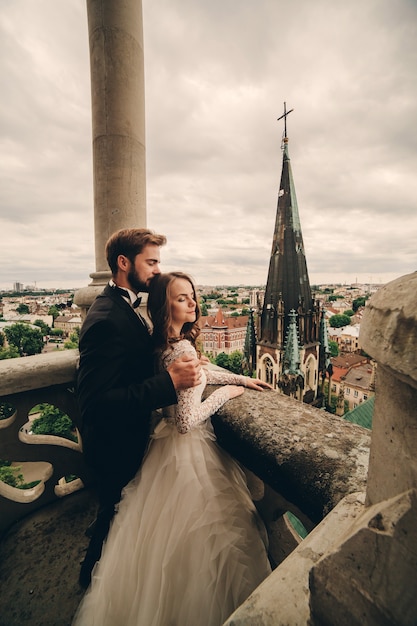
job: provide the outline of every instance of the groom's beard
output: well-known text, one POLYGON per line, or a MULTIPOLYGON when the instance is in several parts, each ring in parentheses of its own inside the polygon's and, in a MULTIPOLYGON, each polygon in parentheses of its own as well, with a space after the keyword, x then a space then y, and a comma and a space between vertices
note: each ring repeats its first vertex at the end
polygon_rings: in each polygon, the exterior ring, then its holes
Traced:
POLYGON ((135 293, 144 292, 148 292, 149 290, 150 284, 154 277, 154 276, 150 277, 147 283, 144 283, 141 279, 138 273, 134 267, 129 272, 127 276, 130 285, 131 285, 132 289, 135 293))

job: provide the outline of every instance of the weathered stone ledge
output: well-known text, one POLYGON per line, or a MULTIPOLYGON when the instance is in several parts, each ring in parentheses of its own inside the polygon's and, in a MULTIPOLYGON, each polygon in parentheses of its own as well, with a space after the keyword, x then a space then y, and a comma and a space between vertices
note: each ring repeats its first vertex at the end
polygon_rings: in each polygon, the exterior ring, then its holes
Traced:
POLYGON ((296 506, 316 524, 343 498, 350 493, 365 491, 370 445, 370 432, 329 413, 309 406, 273 391, 259 392, 246 389, 243 395, 227 403, 213 419, 218 440, 230 453, 274 490, 296 506))

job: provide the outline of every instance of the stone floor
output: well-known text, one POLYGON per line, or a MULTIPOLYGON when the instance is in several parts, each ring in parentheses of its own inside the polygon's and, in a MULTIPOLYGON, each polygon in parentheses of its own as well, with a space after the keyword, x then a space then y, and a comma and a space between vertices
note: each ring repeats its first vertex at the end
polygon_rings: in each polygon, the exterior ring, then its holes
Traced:
POLYGON ((88 543, 85 530, 95 516, 96 506, 95 496, 87 490, 83 490, 44 508, 14 525, 0 542, 0 626, 70 626, 72 618, 84 592, 78 583, 79 566, 88 543))

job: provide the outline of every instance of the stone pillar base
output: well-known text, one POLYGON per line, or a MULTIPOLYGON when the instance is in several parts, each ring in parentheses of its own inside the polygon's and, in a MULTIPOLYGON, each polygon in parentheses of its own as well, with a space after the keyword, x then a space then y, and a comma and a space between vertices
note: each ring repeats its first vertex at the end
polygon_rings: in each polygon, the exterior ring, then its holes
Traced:
POLYGON ((81 288, 74 293, 74 302, 81 310, 81 318, 84 320, 89 308, 97 296, 101 293, 111 277, 111 271, 101 271, 99 272, 94 272, 90 274, 90 278, 92 278, 92 282, 88 286, 81 288))
POLYGON ((331 553, 323 557, 310 571, 310 590, 311 626, 361 626, 365 624, 369 626, 415 625, 417 612, 417 598, 413 581, 417 581, 417 491, 410 490, 383 502, 378 503, 366 509, 353 525, 350 533, 331 553))

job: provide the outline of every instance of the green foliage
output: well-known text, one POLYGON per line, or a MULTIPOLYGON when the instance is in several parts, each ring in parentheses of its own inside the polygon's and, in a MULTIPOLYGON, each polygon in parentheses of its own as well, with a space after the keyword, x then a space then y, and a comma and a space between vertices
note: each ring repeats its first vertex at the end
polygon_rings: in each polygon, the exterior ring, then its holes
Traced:
POLYGON ((20 303, 16 309, 17 313, 22 314, 29 314, 30 310, 27 304, 20 303))
POLYGON ((362 296, 364 297, 359 297, 354 300, 352 304, 353 311, 356 312, 361 307, 365 306, 366 301, 368 298, 368 296, 362 296))
POLYGON ((329 320, 329 325, 334 328, 339 328, 344 326, 348 326, 350 323, 350 317, 347 315, 341 314, 338 314, 331 316, 329 320))
POLYGON ((49 334, 54 337, 62 337, 62 336, 64 333, 65 332, 61 329, 57 328, 52 328, 49 334))
POLYGON ((331 357, 335 357, 338 356, 339 352, 339 348, 337 342, 331 340, 329 341, 329 345, 330 353, 331 357))
POLYGON ((40 480, 32 481, 28 483, 24 482, 24 477, 22 473, 17 473, 21 471, 21 467, 11 466, 11 463, 0 459, 0 481, 1 481, 13 487, 20 489, 29 489, 35 486, 41 482, 40 480))
POLYGON ((17 323, 5 328, 5 332, 9 345, 12 345, 16 347, 20 356, 26 356, 38 354, 43 350, 43 337, 41 331, 37 328, 35 329, 30 327, 26 324, 21 323, 17 323))
POLYGON ((15 412, 15 407, 13 407, 10 403, 6 402, 2 403, 0 403, 0 420, 7 419, 15 412))
POLYGON ((226 353, 222 352, 216 356, 215 360, 215 364, 226 369, 229 369, 229 357, 226 353))
POLYGON ((0 347, 1 349, 4 345, 5 341, 5 337, 4 333, 0 332, 0 347))
POLYGON ((229 356, 229 369, 233 372, 237 374, 242 374, 242 368, 243 354, 239 351, 233 351, 229 356))
POLYGON ((352 317, 354 315, 354 311, 350 309, 349 309, 345 311, 344 310, 344 315, 346 315, 350 317, 352 317))
POLYGON ((9 485, 13 487, 21 487, 24 483, 24 478, 22 474, 17 472, 21 471, 21 467, 12 467, 9 462, 0 461, 0 464, 5 463, 4 465, 0 465, 0 480, 9 485))
POLYGON ((221 297, 221 293, 217 292, 212 292, 208 294, 206 294, 203 296, 204 300, 212 300, 212 299, 216 300, 221 297))
POLYGON ((53 319, 55 320, 60 314, 60 312, 56 305, 52 305, 48 310, 48 315, 52 315, 53 319))
POLYGON ((39 320, 35 320, 33 324, 34 325, 39 327, 41 331, 43 336, 50 334, 51 330, 51 329, 43 320, 37 319, 39 320))
POLYGON ((32 433, 39 435, 53 435, 65 438, 77 442, 77 437, 74 433, 74 426, 72 420, 64 413, 59 409, 48 404, 44 404, 40 417, 35 419, 32 424, 32 433))
POLYGON ((203 316, 207 316, 208 314, 208 308, 205 302, 202 302, 200 306, 201 310, 201 315, 203 316))
POLYGON ((0 360, 8 359, 13 358, 17 358, 21 356, 18 349, 14 346, 9 346, 9 348, 6 348, 0 349, 0 360))
POLYGON ((64 349, 77 349, 78 347, 78 339, 77 341, 73 341, 70 337, 70 340, 69 340, 64 343, 64 349))
POLYGON ((216 365, 224 368, 237 374, 242 374, 242 368, 243 354, 239 351, 235 351, 228 355, 223 352, 218 354, 215 360, 216 365))

